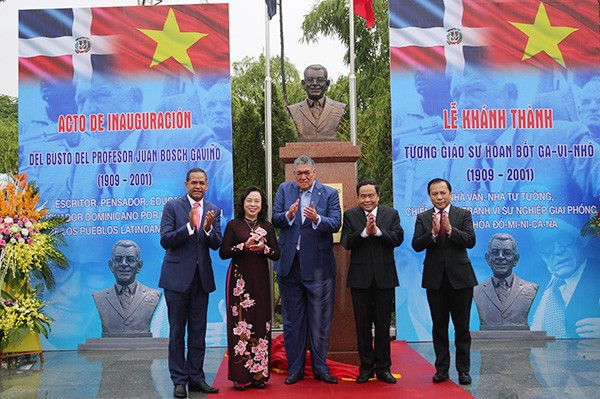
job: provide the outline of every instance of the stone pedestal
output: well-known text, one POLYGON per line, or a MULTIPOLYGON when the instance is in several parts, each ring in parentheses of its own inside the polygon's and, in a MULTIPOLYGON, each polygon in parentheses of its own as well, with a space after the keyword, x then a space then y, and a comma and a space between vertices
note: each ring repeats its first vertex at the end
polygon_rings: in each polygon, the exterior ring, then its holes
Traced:
MULTIPOLYGON (((280 148, 279 153, 280 160, 285 166, 286 181, 293 180, 293 161, 301 155, 310 156, 316 164, 316 178, 320 183, 333 186, 341 190, 340 195, 340 203, 342 212, 357 205, 356 186, 357 181, 356 162, 360 157, 361 153, 360 148, 349 142, 291 142, 280 148)), ((343 363, 359 365, 356 336, 352 303, 350 291, 346 286, 347 275, 350 259, 350 252, 345 250, 339 242, 340 232, 334 235, 334 252, 337 268, 334 316, 332 326, 328 358, 343 363)))
POLYGON ((506 340, 554 340, 554 337, 546 335, 546 331, 541 331, 525 329, 501 329, 491 330, 487 330, 475 331, 471 331, 471 336, 473 340, 491 340, 489 339, 506 340))
POLYGON ((168 349, 168 338, 138 337, 104 337, 102 338, 87 338, 85 344, 78 344, 78 351, 84 352, 87 351, 99 351, 122 350, 158 349, 168 349))

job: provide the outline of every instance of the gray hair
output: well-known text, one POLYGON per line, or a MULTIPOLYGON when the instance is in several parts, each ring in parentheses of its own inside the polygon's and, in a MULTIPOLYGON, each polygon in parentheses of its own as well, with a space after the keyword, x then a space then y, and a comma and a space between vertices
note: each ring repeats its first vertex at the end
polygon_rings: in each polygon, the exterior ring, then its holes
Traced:
POLYGON ((135 254, 139 259, 140 257, 141 252, 140 248, 137 243, 131 240, 120 240, 115 243, 112 248, 112 253, 114 254, 116 248, 119 247, 129 248, 133 247, 135 251, 135 254))
POLYGON ((305 155, 300 156, 294 160, 294 171, 300 165, 307 165, 311 168, 315 168, 315 164, 313 160, 309 156, 305 155))
POLYGON ((516 241, 510 234, 504 233, 496 233, 489 239, 488 244, 488 249, 489 251, 494 240, 505 241, 510 241, 512 244, 513 249, 516 254, 517 250, 517 245, 516 241))

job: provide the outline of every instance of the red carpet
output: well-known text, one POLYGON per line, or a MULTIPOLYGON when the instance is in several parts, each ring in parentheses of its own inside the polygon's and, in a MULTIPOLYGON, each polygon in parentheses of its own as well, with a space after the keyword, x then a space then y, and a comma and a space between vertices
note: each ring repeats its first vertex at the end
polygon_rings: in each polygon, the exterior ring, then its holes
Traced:
MULTIPOLYGON (((418 398, 429 399, 433 398, 458 399, 475 398, 453 382, 449 380, 439 384, 433 384, 431 379, 436 369, 422 357, 404 341, 394 341, 391 346, 392 352, 392 372, 397 378, 397 384, 389 384, 374 380, 364 384, 356 384, 355 381, 340 380, 337 385, 326 384, 320 381, 316 381, 305 371, 305 378, 296 384, 288 386, 283 383, 288 374, 273 372, 265 390, 249 389, 241 392, 233 389, 232 382, 227 379, 227 358, 224 357, 215 379, 213 386, 220 388, 219 399, 247 397, 245 398, 267 397, 287 399, 318 399, 336 397, 341 397, 345 399, 360 398, 396 399, 401 398, 405 399, 418 398)), ((338 364, 329 365, 333 375, 339 378, 346 377, 343 371, 341 375, 335 371, 345 369, 338 364)), ((275 345, 279 344, 274 339, 273 344, 274 358, 278 357, 279 351, 275 345)))

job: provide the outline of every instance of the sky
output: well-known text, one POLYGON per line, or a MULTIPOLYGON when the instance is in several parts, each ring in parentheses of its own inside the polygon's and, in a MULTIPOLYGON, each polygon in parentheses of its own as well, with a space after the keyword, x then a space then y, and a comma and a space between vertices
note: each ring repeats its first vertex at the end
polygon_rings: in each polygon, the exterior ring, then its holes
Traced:
MULTIPOLYGON (((0 48, 3 60, 0 64, 0 94, 18 96, 18 9, 126 6, 137 6, 137 0, 7 0, 0 4, 0 48)), ((344 48, 338 40, 322 37, 318 43, 309 45, 298 43, 301 36, 301 25, 303 17, 318 0, 283 0, 284 34, 286 55, 301 72, 308 64, 321 63, 327 68, 332 79, 348 74, 348 67, 343 64, 344 48)), ((256 58, 265 51, 265 0, 197 0, 193 1, 171 0, 164 0, 160 6, 180 4, 229 3, 230 23, 230 57, 232 62, 240 61, 247 56, 256 58)), ((279 26, 279 14, 270 21, 271 56, 278 55, 280 51, 279 26)))

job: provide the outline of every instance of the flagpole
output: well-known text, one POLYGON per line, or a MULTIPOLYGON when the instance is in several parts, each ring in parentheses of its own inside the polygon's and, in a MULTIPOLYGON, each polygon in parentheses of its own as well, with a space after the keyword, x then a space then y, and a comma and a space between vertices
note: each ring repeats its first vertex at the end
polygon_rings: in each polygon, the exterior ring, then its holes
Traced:
MULTIPOLYGON (((272 88, 270 72, 270 19, 268 13, 268 7, 265 1, 265 63, 264 100, 265 116, 264 114, 265 126, 265 164, 267 204, 271 207, 273 202, 272 173, 272 88)), ((270 259, 268 262, 269 267, 270 297, 274 299, 274 284, 272 262, 270 259)), ((271 325, 273 325, 274 317, 274 301, 271 299, 271 325)), ((267 219, 271 221, 271 212, 267 212, 267 219)))
POLYGON ((349 74, 350 120, 350 133, 351 141, 355 146, 357 142, 356 119, 356 85, 355 68, 354 64, 355 60, 355 52, 354 45, 355 41, 354 22, 354 0, 349 0, 349 51, 350 69, 349 74))
POLYGON ((265 116, 264 114, 265 124, 265 158, 266 185, 267 203, 272 204, 272 119, 272 82, 270 74, 270 21, 267 7, 265 7, 265 65, 264 96, 265 116))

